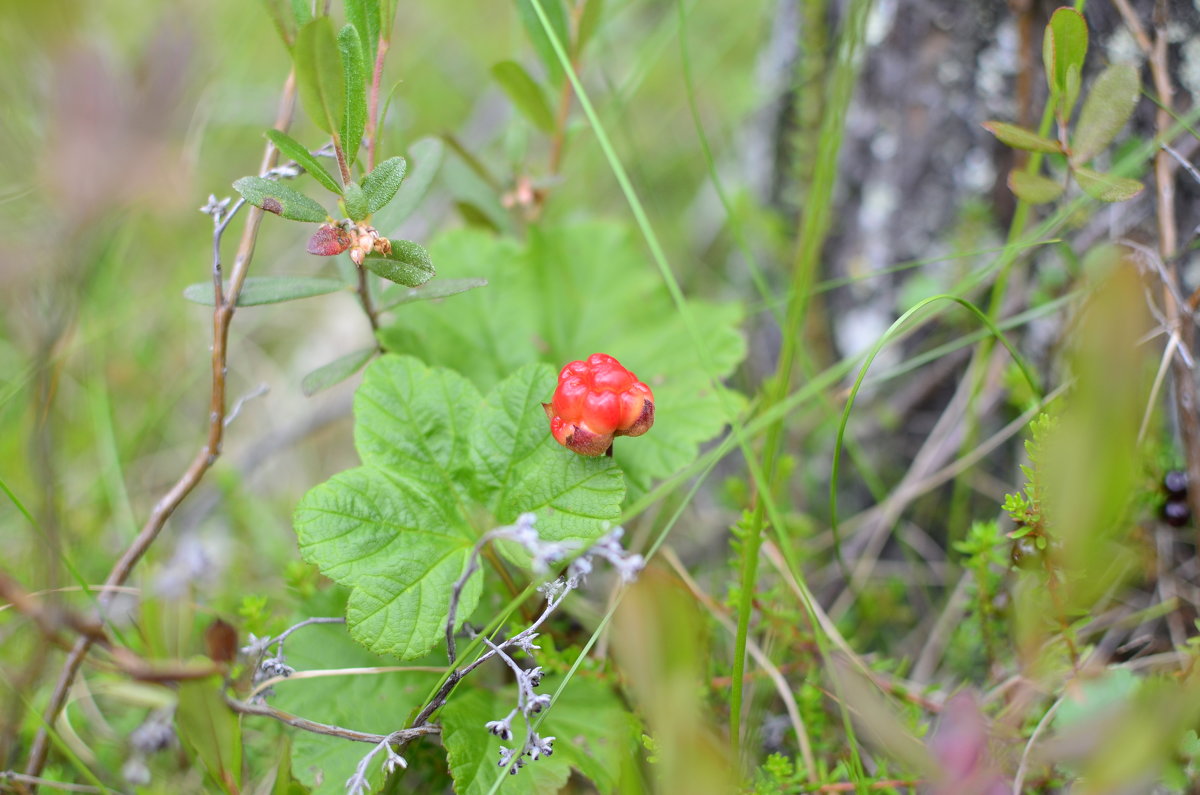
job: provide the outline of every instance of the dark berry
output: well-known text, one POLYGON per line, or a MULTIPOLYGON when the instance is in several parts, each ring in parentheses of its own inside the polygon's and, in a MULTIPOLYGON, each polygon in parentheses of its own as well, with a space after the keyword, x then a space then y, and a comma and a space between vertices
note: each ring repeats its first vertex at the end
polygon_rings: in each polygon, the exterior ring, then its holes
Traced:
POLYGON ((1190 511, 1187 503, 1181 500, 1172 499, 1165 502, 1163 506, 1162 513, 1163 519, 1170 525, 1176 527, 1180 527, 1188 523, 1190 516, 1190 511))
POLYGON ((1163 479, 1163 487, 1168 494, 1173 497, 1183 497, 1187 494, 1188 481, 1186 472, 1181 470, 1170 470, 1165 475, 1163 479))

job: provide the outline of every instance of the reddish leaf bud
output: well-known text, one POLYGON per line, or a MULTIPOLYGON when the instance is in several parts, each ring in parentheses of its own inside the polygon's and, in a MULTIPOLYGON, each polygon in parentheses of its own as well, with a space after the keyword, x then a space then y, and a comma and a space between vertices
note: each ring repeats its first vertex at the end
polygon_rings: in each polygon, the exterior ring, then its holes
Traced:
POLYGON ((322 256, 334 256, 347 250, 354 242, 354 236, 342 227, 325 224, 319 227, 309 240, 307 246, 307 251, 312 254, 322 256))
POLYGON ((649 430, 654 420, 654 405, 652 390, 611 356, 597 352, 585 360, 568 363, 560 372, 558 385, 550 403, 542 404, 550 421, 552 435, 561 444, 582 455, 599 456, 606 452, 615 436, 638 436, 649 430))

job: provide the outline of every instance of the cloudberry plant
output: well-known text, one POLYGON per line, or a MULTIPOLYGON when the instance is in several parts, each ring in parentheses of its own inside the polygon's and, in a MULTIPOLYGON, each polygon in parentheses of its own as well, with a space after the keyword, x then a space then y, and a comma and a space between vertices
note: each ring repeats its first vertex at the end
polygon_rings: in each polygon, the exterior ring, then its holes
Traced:
POLYGON ((552 435, 557 441, 577 453, 587 456, 598 456, 609 452, 614 436, 640 436, 650 429, 654 420, 654 403, 652 390, 610 355, 596 352, 583 361, 572 361, 561 370, 552 402, 542 404, 550 421, 552 435))

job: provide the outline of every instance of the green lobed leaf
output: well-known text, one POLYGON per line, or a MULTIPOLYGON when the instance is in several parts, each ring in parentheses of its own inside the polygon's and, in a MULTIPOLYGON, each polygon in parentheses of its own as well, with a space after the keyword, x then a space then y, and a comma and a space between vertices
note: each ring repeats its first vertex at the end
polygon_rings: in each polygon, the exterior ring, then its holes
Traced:
MULTIPOLYGON (((323 278, 303 277, 265 277, 246 277, 237 305, 241 307, 279 303, 338 292, 346 288, 340 280, 323 278)), ((209 306, 214 305, 213 285, 211 281, 189 285, 183 292, 185 299, 198 304, 209 306)))
POLYGON ((293 160, 325 187, 336 194, 341 195, 342 191, 341 187, 320 162, 318 158, 311 154, 306 147, 280 130, 268 129, 265 134, 282 154, 293 160))
POLYGON ((1027 151, 1035 151, 1047 153, 1062 153, 1062 148, 1059 142, 1039 135, 1034 131, 1018 125, 995 121, 990 121, 983 124, 984 128, 993 134, 1003 143, 1011 147, 1027 151))
MULTIPOLYGON (((383 734, 393 731, 420 703, 438 678, 436 673, 406 672, 401 675, 350 675, 283 682, 275 686, 271 704, 287 712, 323 723, 383 734)), ((291 762, 293 775, 311 789, 312 795, 345 795, 345 785, 369 746, 308 732, 294 732, 292 736, 291 762)), ((382 667, 396 664, 394 659, 373 654, 353 639, 343 625, 317 625, 303 628, 287 640, 287 663, 298 670, 382 667)), ((344 599, 313 598, 304 615, 335 615, 344 611, 344 599)), ((382 786, 385 778, 380 765, 374 764, 368 768, 368 777, 375 791, 382 786)), ((426 661, 434 665, 446 663, 443 657, 426 661)))
POLYGON ((345 186, 343 206, 348 217, 355 221, 362 221, 368 214, 368 202, 363 188, 356 181, 350 181, 345 186))
POLYGON ((1079 167, 1073 170, 1073 174, 1080 187, 1091 197, 1101 201, 1110 202, 1126 201, 1135 197, 1144 189, 1143 184, 1137 180, 1099 172, 1087 168, 1079 167))
MULTIPOLYGON (((725 424, 722 397, 736 408, 742 403, 734 392, 713 393, 688 328, 627 227, 603 222, 531 229, 527 246, 475 230, 455 230, 439 237, 430 247, 442 275, 448 278, 474 276, 488 279, 489 289, 472 291, 447 302, 415 304, 396 314, 394 323, 380 331, 386 347, 413 352, 424 359, 454 367, 486 390, 528 361, 542 361, 556 368, 599 351, 615 356, 655 391, 656 424, 644 437, 616 439, 614 453, 632 489, 643 490, 687 465, 698 453, 699 445, 719 434, 725 424)), ((745 356, 745 344, 738 330, 742 312, 736 304, 691 301, 705 347, 720 379, 729 375, 745 356)), ((540 400, 549 401, 551 389, 540 400)))
MULTIPOLYGON (((551 43, 533 5, 531 0, 516 0, 518 15, 534 48, 547 72, 551 84, 557 86, 561 84, 564 78, 563 70, 551 43)), ((562 46, 569 52, 571 48, 567 15, 562 0, 537 0, 562 46)))
POLYGON ((323 223, 328 217, 327 211, 316 201, 281 183, 257 176, 248 176, 239 179, 233 183, 233 187, 250 203, 264 210, 292 220, 323 223))
POLYGON ((413 357, 384 356, 369 368, 355 396, 354 406, 355 426, 354 430, 355 446, 364 464, 414 473, 418 477, 430 478, 450 490, 465 490, 471 477, 469 429, 483 397, 471 382, 456 372, 445 368, 429 368, 413 357))
POLYGON ((393 199, 380 210, 373 218, 373 225, 389 236, 414 211, 429 189, 441 165, 444 152, 444 145, 440 139, 430 137, 419 140, 409 148, 407 162, 407 175, 393 199))
POLYGON ((1088 46, 1088 32, 1086 23, 1081 13, 1069 8, 1059 8, 1054 13, 1046 28, 1043 46, 1043 56, 1049 89, 1053 95, 1059 97, 1061 112, 1064 119, 1069 118, 1078 92, 1078 75, 1074 80, 1074 86, 1068 86, 1068 72, 1074 69, 1077 73, 1081 73, 1088 46), (1074 87, 1074 95, 1068 90, 1074 87))
MULTIPOLYGON (((539 433, 540 444, 531 445, 532 428, 546 419, 536 399, 517 409, 517 396, 540 392, 555 382, 554 370, 542 364, 520 369, 484 399, 464 377, 444 368, 429 368, 414 357, 387 355, 370 364, 355 399, 355 441, 364 465, 337 475, 307 493, 296 510, 295 526, 302 555, 330 578, 351 588, 346 617, 351 634, 371 650, 412 660, 441 642, 452 588, 465 569, 475 541, 485 531, 526 511, 538 512, 537 530, 545 537, 583 542, 599 537, 618 516, 624 493, 622 474, 611 459, 583 459, 554 444, 547 433, 539 433), (507 438, 515 440, 514 448, 500 449, 493 442, 507 438)), ((463 590, 459 617, 466 620, 478 601, 482 576, 478 571, 463 590)))
POLYGON ((1021 170, 1015 170, 1009 173, 1008 184, 1010 189, 1019 199, 1034 204, 1041 204, 1053 201, 1063 193, 1064 187, 1062 183, 1051 179, 1040 174, 1034 174, 1021 170))
POLYGON ((372 69, 375 60, 380 32, 381 12, 379 0, 345 0, 346 20, 358 30, 360 40, 363 44, 368 70, 372 69))
POLYGON ((518 111, 540 130, 548 133, 554 130, 555 120, 542 88, 526 71, 520 64, 507 59, 492 66, 491 74, 508 96, 518 111))
POLYGON ((390 254, 369 253, 362 265, 375 274, 398 284, 413 288, 418 287, 431 279, 436 273, 429 254, 423 247, 410 241, 392 240, 390 254))
POLYGON ((402 285, 393 285, 383 292, 378 309, 383 312, 405 304, 421 301, 439 299, 462 293, 466 291, 487 285, 487 280, 478 278, 464 278, 462 279, 444 279, 428 283, 418 288, 407 288, 402 285))
POLYGON ((367 112, 366 85, 367 75, 362 43, 358 32, 354 25, 345 25, 339 33, 337 41, 345 82, 345 103, 340 125, 341 139, 347 163, 353 164, 361 147, 366 122, 367 112))
POLYGON ((373 346, 351 352, 328 363, 305 375, 301 383, 302 392, 307 396, 311 396, 347 379, 360 370, 378 350, 373 346))
POLYGON ((366 195, 368 212, 373 215, 390 202, 393 198, 403 182, 406 170, 406 163, 403 157, 396 156, 379 163, 363 180, 362 186, 366 195))
POLYGON ((548 517, 539 520, 538 531, 542 539, 587 539, 595 528, 620 517, 612 508, 619 505, 625 489, 616 467, 595 465, 597 460, 572 453, 552 440, 541 404, 551 396, 557 383, 556 372, 549 366, 535 364, 522 367, 495 387, 475 418, 471 439, 476 492, 500 525, 514 522, 523 511, 548 508, 548 517))
MULTIPOLYGON (((411 480, 394 470, 365 466, 345 471, 310 490, 298 504, 294 520, 301 555, 326 576, 352 589, 345 617, 352 636, 370 650, 411 660, 424 654, 444 638, 444 627, 453 586, 466 570, 477 534, 463 515, 454 492, 428 480, 411 480)), ((459 616, 468 617, 479 599, 482 575, 477 571, 463 587, 459 616)))
POLYGON ((1078 166, 1088 162, 1107 147, 1125 125, 1135 109, 1140 93, 1140 80, 1136 67, 1124 64, 1108 66, 1095 80, 1081 110, 1076 126, 1071 155, 1071 163, 1078 166))
POLYGON ((329 17, 321 16, 303 25, 297 34, 293 55, 299 94, 306 111, 318 127, 336 137, 345 111, 345 79, 336 37, 329 17))

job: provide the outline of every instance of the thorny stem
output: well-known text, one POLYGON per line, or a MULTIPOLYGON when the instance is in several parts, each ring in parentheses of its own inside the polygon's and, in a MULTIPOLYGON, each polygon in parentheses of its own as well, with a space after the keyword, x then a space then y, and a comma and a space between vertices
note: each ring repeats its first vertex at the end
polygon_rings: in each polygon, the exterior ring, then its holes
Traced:
MULTIPOLYGON (((224 294, 221 283, 219 251, 214 252, 214 298, 212 358, 212 381, 207 439, 180 478, 156 504, 141 530, 109 573, 99 599, 101 609, 108 607, 115 593, 114 587, 125 583, 137 563, 154 542, 172 514, 198 484, 220 455, 225 423, 226 364, 228 332, 253 254, 263 211, 253 206, 249 212, 231 272, 228 294, 224 294)), ((65 705, 66 699, 85 658, 95 642, 91 636, 81 636, 75 643, 67 657, 43 714, 42 724, 34 738, 25 772, 27 776, 38 777, 44 768, 49 750, 50 732, 65 705)), ((294 111, 296 86, 294 70, 285 81, 274 126, 281 131, 289 127, 294 111)), ((278 150, 268 143, 261 163, 260 174, 269 171, 277 162, 278 150)))

